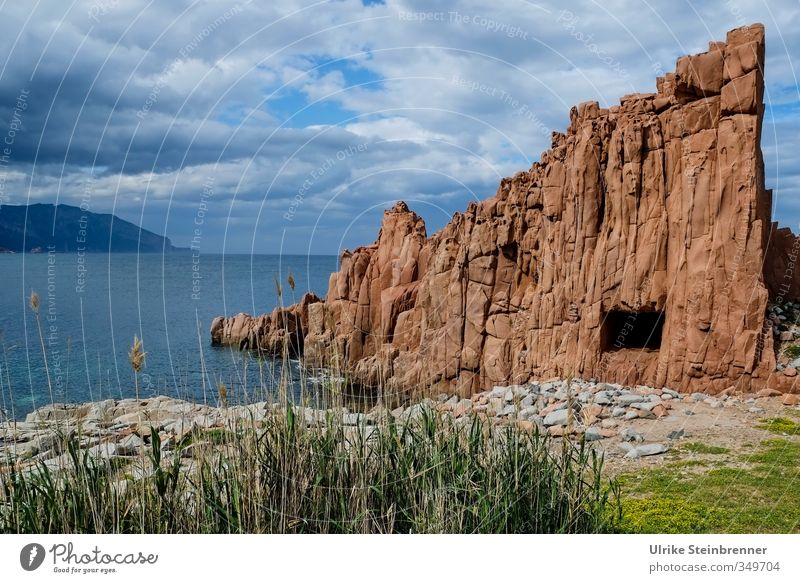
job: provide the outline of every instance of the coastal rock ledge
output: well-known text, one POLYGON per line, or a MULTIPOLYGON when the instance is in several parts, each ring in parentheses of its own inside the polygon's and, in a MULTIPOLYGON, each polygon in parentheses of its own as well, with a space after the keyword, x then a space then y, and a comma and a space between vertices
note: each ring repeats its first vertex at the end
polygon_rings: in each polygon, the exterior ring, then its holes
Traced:
POLYGON ((337 366, 360 384, 399 392, 417 388, 469 396, 489 387, 551 377, 583 377, 612 383, 669 387, 685 392, 755 391, 765 388, 795 393, 795 377, 776 370, 777 323, 768 317, 768 306, 800 297, 800 282, 794 262, 800 239, 771 222, 772 192, 766 189, 760 140, 763 112, 764 26, 757 24, 729 31, 726 42, 711 42, 707 53, 678 58, 676 71, 656 79, 657 93, 627 95, 608 110, 591 101, 572 108, 567 133, 553 133, 552 145, 529 170, 502 180, 495 195, 454 215, 449 224, 428 239, 423 220, 401 201, 385 213, 377 242, 342 254, 340 272, 332 274, 326 300, 307 294, 299 304, 257 318, 243 314, 213 320, 211 335, 213 344, 303 356, 309 366, 337 366))

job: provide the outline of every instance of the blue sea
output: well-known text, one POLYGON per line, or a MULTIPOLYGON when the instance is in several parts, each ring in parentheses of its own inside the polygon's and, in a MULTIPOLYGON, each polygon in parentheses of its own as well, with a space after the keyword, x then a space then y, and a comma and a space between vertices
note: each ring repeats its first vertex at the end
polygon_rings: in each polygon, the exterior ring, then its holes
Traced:
MULTIPOLYGON (((213 317, 244 312, 258 314, 271 311, 279 302, 275 280, 282 282, 284 304, 289 304, 311 290, 324 298, 330 273, 339 269, 337 256, 210 255, 174 254, 0 254, 0 273, 3 279, 0 296, 0 407, 8 416, 22 417, 33 409, 51 402, 79 402, 135 396, 134 376, 127 356, 135 335, 142 339, 146 358, 139 380, 141 397, 163 394, 215 403, 217 383, 225 382, 231 401, 253 400, 254 386, 270 386, 270 379, 280 375, 280 363, 227 348, 211 347, 209 329, 213 317), (38 293, 40 306, 38 320, 30 304, 31 291, 38 293), (297 283, 294 293, 286 283, 290 272, 297 283)), ((293 378, 301 374, 299 363, 293 362, 293 378)))

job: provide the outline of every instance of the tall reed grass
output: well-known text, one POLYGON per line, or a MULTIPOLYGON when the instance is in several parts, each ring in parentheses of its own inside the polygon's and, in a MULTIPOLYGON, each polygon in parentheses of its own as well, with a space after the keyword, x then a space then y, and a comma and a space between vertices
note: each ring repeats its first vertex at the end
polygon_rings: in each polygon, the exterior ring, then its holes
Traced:
POLYGON ((7 533, 586 533, 610 531, 619 508, 613 489, 602 484, 600 459, 581 445, 566 441, 555 447, 547 438, 509 426, 500 428, 474 417, 467 424, 425 409, 419 419, 400 421, 387 414, 375 425, 345 426, 330 411, 324 420, 307 425, 297 412, 304 409, 274 407, 262 421, 249 420, 235 429, 193 434, 173 452, 164 452, 158 433, 153 430, 147 450, 134 458, 95 459, 79 448, 75 437, 66 443, 67 466, 56 470, 42 462, 23 470, 10 464, 0 478, 0 531, 7 533))

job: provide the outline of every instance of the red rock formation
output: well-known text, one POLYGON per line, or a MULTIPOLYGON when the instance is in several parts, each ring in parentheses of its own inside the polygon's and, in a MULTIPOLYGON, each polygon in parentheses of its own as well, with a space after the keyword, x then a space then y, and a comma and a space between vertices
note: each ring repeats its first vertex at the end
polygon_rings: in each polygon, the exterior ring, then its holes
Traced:
POLYGON ((800 298, 800 279, 796 276, 798 264, 800 257, 800 237, 796 237, 789 228, 778 228, 777 223, 773 223, 764 270, 766 284, 769 290, 771 301, 782 303, 787 300, 800 298))
POLYGON ((211 337, 213 345, 235 345, 241 350, 256 350, 276 354, 283 354, 284 349, 290 357, 300 355, 304 352, 304 341, 308 323, 309 306, 322 301, 319 297, 312 293, 306 293, 299 303, 287 308, 277 306, 271 314, 266 314, 256 317, 243 313, 228 318, 218 317, 213 320, 211 326, 211 337))
MULTIPOLYGON (((770 324, 764 320, 770 290, 775 294, 787 268, 786 250, 796 243, 791 232, 771 228, 771 193, 765 190, 760 138, 763 107, 764 28, 755 25, 730 31, 725 42, 712 42, 707 53, 679 58, 676 72, 657 79, 657 93, 628 95, 608 110, 591 101, 572 109, 567 133, 554 133, 552 145, 530 169, 502 181, 495 196, 456 214, 445 228, 427 239, 423 220, 400 202, 385 213, 377 243, 342 254, 340 272, 332 274, 326 300, 288 309, 291 314, 302 312, 305 338, 297 341, 311 364, 338 363, 360 382, 397 391, 417 387, 466 395, 492 385, 553 376, 595 377, 607 381, 716 393, 734 385, 742 389, 765 386, 776 365, 770 324)), ((267 317, 216 321, 211 334, 216 342, 273 347, 274 323, 282 311, 267 317)), ((791 296, 800 297, 800 280, 791 269, 791 296)))

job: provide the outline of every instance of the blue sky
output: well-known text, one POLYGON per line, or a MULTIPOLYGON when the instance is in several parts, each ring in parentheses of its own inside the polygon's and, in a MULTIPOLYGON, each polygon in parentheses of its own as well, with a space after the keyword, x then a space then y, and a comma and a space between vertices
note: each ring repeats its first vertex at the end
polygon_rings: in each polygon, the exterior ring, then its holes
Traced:
POLYGON ((160 3, 130 0, 44 1, 0 4, 0 133, 13 137, 7 164, 0 167, 0 203, 53 202, 76 204, 86 197, 93 211, 116 213, 187 246, 203 199, 202 252, 333 253, 375 240, 382 210, 401 198, 426 219, 430 234, 470 201, 493 195, 500 179, 530 166, 549 145, 551 132, 565 129, 571 105, 592 99, 611 106, 625 93, 653 91, 656 73, 672 70, 677 56, 705 50, 710 40, 723 40, 728 29, 760 20, 768 29, 766 111, 763 138, 768 187, 775 188, 775 219, 800 231, 800 101, 794 63, 800 52, 798 1, 740 1, 710 2, 619 0, 592 2, 469 1, 453 3, 410 1, 260 2, 207 0, 160 3))

